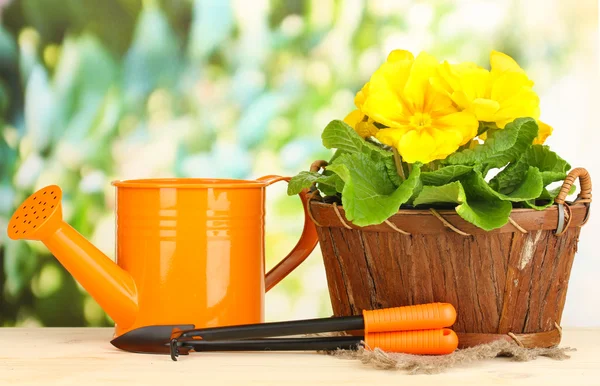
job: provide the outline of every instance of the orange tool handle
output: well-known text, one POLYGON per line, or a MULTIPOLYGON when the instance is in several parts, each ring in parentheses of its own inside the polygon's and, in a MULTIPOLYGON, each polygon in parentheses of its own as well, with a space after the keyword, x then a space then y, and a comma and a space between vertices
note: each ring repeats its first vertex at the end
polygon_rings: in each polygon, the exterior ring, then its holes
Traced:
POLYGON ((453 325, 456 319, 456 310, 450 303, 430 303, 426 304, 374 310, 364 310, 363 313, 365 334, 389 331, 423 330, 444 328, 453 325))
POLYGON ((455 351, 458 346, 458 338, 455 332, 447 328, 442 329, 390 332, 374 333, 366 334, 364 338, 366 349, 371 350, 378 348, 386 352, 391 352, 424 355, 432 355, 449 354, 455 351))

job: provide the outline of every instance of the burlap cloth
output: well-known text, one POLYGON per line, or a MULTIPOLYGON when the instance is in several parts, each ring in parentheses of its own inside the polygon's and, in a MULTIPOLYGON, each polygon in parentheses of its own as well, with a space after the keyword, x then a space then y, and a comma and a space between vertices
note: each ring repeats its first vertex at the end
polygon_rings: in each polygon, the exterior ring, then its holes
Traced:
MULTIPOLYGON (((454 367, 463 366, 474 362, 501 357, 508 357, 515 361, 521 362, 534 360, 540 356, 558 360, 565 360, 571 357, 566 353, 576 351, 576 349, 568 347, 538 348, 528 349, 506 341, 497 341, 490 343, 459 350, 447 355, 416 355, 397 353, 387 353, 379 349, 369 350, 362 348, 355 350, 346 350, 324 351, 323 354, 332 356, 342 359, 361 361, 364 365, 383 370, 399 370, 411 374, 434 374, 442 372, 454 367)), ((330 333, 326 334, 315 334, 310 336, 319 336, 346 335, 342 333, 330 333)))

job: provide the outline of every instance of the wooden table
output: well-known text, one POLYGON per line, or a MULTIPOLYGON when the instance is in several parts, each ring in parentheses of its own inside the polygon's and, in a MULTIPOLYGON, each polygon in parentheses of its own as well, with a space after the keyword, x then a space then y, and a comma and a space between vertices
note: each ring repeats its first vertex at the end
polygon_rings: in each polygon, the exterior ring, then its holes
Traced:
POLYGON ((523 363, 513 362, 506 358, 499 358, 452 369, 437 375, 408 375, 398 371, 376 370, 352 360, 345 360, 314 353, 194 353, 174 363, 168 356, 133 354, 117 350, 109 344, 113 329, 99 328, 0 328, 0 385, 78 385, 158 385, 167 386, 183 384, 196 385, 310 385, 414 385, 448 386, 453 385, 544 385, 600 385, 600 329, 564 329, 563 345, 578 348, 567 361, 556 361, 545 358, 523 363))

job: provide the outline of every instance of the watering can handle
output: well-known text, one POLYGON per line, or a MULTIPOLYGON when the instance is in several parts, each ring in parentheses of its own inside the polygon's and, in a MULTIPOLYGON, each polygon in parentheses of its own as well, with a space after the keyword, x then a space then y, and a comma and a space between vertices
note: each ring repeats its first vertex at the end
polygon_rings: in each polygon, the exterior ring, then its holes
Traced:
MULTIPOLYGON (((308 212, 308 199, 306 190, 300 193, 299 195, 303 205, 304 213, 304 225, 302 234, 298 242, 289 254, 266 274, 265 281, 266 292, 272 288, 288 275, 306 259, 317 245, 318 239, 315 225, 310 219, 308 212)), ((258 180, 267 184, 267 186, 279 181, 284 181, 289 182, 290 177, 272 175, 259 178, 258 180)))

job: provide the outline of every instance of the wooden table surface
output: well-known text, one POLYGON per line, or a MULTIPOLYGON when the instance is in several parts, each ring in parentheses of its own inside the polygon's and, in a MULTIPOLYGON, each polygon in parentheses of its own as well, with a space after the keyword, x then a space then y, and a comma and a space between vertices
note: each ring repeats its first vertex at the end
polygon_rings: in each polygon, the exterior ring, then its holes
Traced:
POLYGON ((512 385, 562 385, 600 385, 600 329, 564 329, 563 345, 577 348, 569 360, 559 361, 543 358, 530 362, 518 363, 505 358, 498 358, 451 369, 436 375, 410 375, 397 371, 373 369, 357 361, 340 359, 310 352, 295 353, 193 353, 174 363, 168 356, 134 354, 116 350, 109 342, 112 336, 112 328, 0 328, 0 385, 129 385, 157 385, 168 386, 181 384, 200 385, 311 385, 408 385, 512 385))

